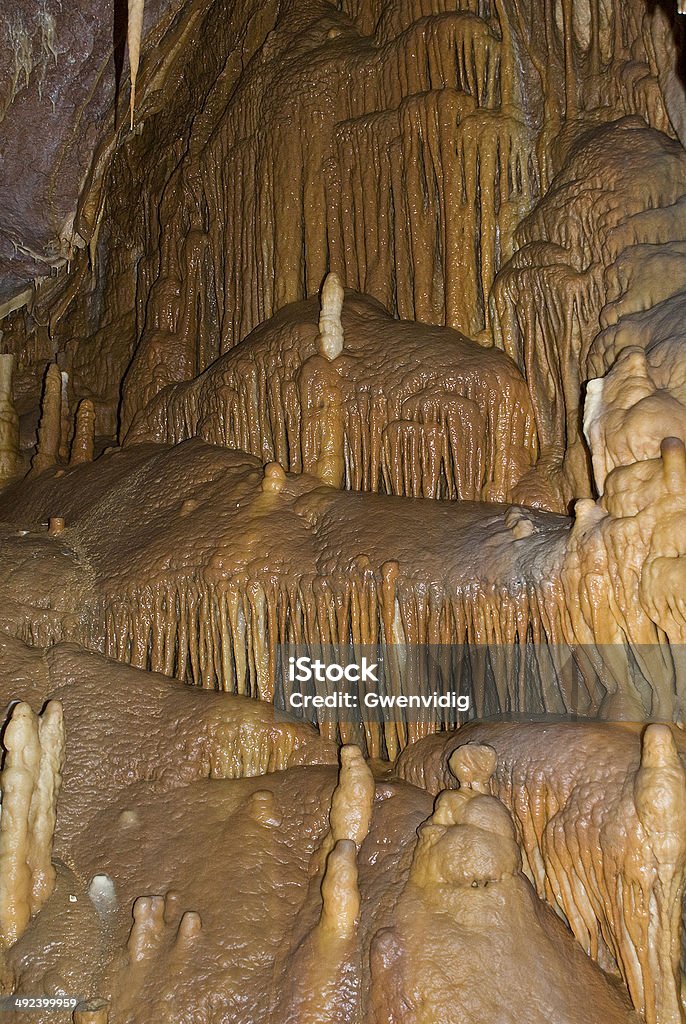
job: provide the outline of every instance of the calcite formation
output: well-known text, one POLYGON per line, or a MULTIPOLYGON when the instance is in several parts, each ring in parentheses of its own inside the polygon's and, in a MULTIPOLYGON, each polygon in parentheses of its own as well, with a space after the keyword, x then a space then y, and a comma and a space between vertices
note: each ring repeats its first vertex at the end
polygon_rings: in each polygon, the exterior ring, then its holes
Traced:
POLYGON ((61 705, 56 701, 50 701, 38 717, 26 703, 20 702, 13 707, 3 735, 4 757, 0 780, 1 811, 0 818, 0 943, 4 949, 15 943, 25 929, 30 920, 51 896, 55 882, 55 870, 51 862, 57 803, 64 760, 65 744, 61 705))
MULTIPOLYGON (((600 368, 601 339, 596 339, 603 316, 616 323, 615 333, 623 332, 622 316, 633 312, 632 301, 618 302, 620 282, 629 282, 628 269, 640 242, 652 242, 654 262, 666 257, 679 220, 675 215, 686 188, 686 163, 682 147, 647 127, 643 120, 627 118, 584 133, 571 143, 564 163, 553 180, 550 189, 517 230, 518 249, 499 275, 492 293, 498 316, 494 339, 519 363, 529 381, 542 457, 540 470, 566 500, 591 494, 589 469, 581 438, 580 417, 584 384, 611 369, 612 358, 600 368)), ((659 304, 660 296, 648 275, 635 276, 634 300, 640 309, 659 304)), ((640 401, 637 393, 629 405, 640 401)))
MULTIPOLYGON (((564 559, 570 524, 564 517, 511 507, 460 502, 410 502, 393 496, 342 493, 305 474, 287 476, 275 491, 256 458, 191 440, 170 449, 141 444, 106 455, 94 463, 46 474, 0 502, 0 517, 30 530, 26 537, 7 536, 8 555, 33 579, 36 567, 25 559, 37 541, 38 523, 57 512, 65 519, 60 563, 54 547, 48 569, 65 579, 82 567, 69 616, 52 613, 53 620, 64 622, 61 635, 131 664, 225 690, 272 700, 278 643, 345 643, 446 644, 455 639, 497 649, 542 634, 554 645, 565 641, 562 579, 550 570, 564 559), (121 510, 116 532, 101 527, 114 501, 121 510)), ((475 673, 474 700, 479 714, 489 707, 564 710, 566 698, 557 678, 544 670, 535 676, 516 658, 494 679, 486 671, 475 673)), ((389 744, 391 752, 435 725, 430 720, 371 726, 372 754, 389 744)), ((28 640, 53 609, 8 606, 4 622, 16 635, 28 640)), ((414 684, 399 671, 392 681, 401 693, 414 684)), ((592 688, 578 699, 597 709, 599 694, 592 688)))
POLYGON ((624 0, 187 0, 131 0, 113 14, 44 0, 30 13, 22 0, 0 22, 2 155, 0 237, 0 995, 52 1000, 36 1020, 103 1024, 684 1024, 686 839, 686 663, 686 391, 682 339, 686 283, 686 105, 682 80, 685 31, 675 4, 624 0), (295 718, 288 652, 327 658, 322 694, 336 703, 344 660, 374 658, 371 692, 391 711, 337 715, 316 704, 295 718))
POLYGON ((636 1020, 615 991, 604 984, 600 972, 594 973, 562 925, 539 903, 530 884, 521 872, 521 855, 512 818, 498 798, 479 791, 488 780, 489 770, 483 773, 481 786, 439 793, 432 816, 420 827, 407 882, 398 900, 391 923, 374 937, 371 948, 372 1002, 371 1022, 406 1020, 407 1006, 419 1006, 426 1019, 482 1021, 486 1006, 502 1020, 577 1020, 579 985, 584 987, 588 1001, 584 1010, 588 1021, 636 1020), (544 983, 535 1001, 527 997, 520 1003, 520 994, 499 971, 507 958, 500 950, 494 961, 490 935, 499 943, 518 946, 527 975, 544 983), (559 984, 559 957, 570 956, 570 985, 559 984), (460 992, 460 1018, 454 1016, 455 993, 460 992), (490 970, 479 972, 477 964, 489 964, 490 970))
MULTIPOLYGON (((285 470, 316 472, 321 448, 332 447, 331 458, 340 460, 342 472, 324 475, 325 482, 354 489, 403 495, 505 501, 535 461, 536 451, 533 411, 524 382, 514 365, 494 349, 484 349, 451 330, 395 321, 376 302, 348 291, 342 305, 338 342, 322 341, 322 319, 329 323, 327 279, 320 303, 311 300, 289 306, 235 347, 191 383, 167 386, 146 404, 147 395, 135 394, 135 405, 144 407, 127 433, 126 443, 149 441, 175 443, 192 436, 254 454, 264 461, 280 463, 285 470), (335 345, 321 355, 323 345, 335 345)), ((159 348, 150 358, 166 365, 167 348, 159 348)), ((156 379, 153 370, 144 379, 156 379)))
POLYGON ((0 355, 0 481, 5 484, 12 480, 19 468, 19 422, 12 398, 12 383, 14 356, 10 354, 0 355))
POLYGON ((454 784, 451 768, 459 774, 468 749, 497 761, 490 790, 507 804, 514 817, 528 873, 541 897, 556 905, 587 952, 608 970, 619 969, 636 1007, 649 1023, 682 1020, 680 967, 683 931, 681 909, 686 873, 686 748, 679 732, 665 725, 651 724, 644 729, 630 724, 601 728, 589 725, 483 725, 468 726, 450 738, 433 737, 411 746, 401 755, 396 768, 398 776, 435 792, 454 784))
POLYGON ((359 749, 343 747, 340 769, 321 763, 324 750, 314 728, 267 719, 265 703, 247 702, 261 714, 252 738, 300 733, 299 763, 280 771, 243 772, 231 778, 202 774, 207 716, 242 719, 247 712, 241 698, 209 693, 102 659, 73 646, 57 645, 45 653, 9 640, 0 645, 3 679, 13 676, 14 693, 36 702, 48 696, 62 701, 70 741, 55 835, 58 877, 54 896, 6 955, 22 989, 44 982, 47 992, 78 991, 84 1007, 114 1019, 173 1021, 190 1012, 209 1022, 219 1013, 243 1024, 257 1020, 336 1021, 383 1019, 384 999, 393 1010, 422 990, 428 1007, 447 1009, 446 1021, 479 1020, 485 1005, 497 1006, 500 1019, 515 1022, 530 998, 530 980, 509 966, 501 950, 526 935, 532 962, 548 963, 550 983, 538 1019, 575 1020, 579 997, 593 1008, 590 1020, 634 1021, 627 999, 582 950, 550 909, 540 902, 520 870, 520 853, 510 815, 499 801, 483 794, 494 762, 476 763, 461 773, 463 791, 443 793, 434 810, 427 793, 403 782, 373 779, 359 749), (478 995, 488 978, 474 977, 473 949, 501 968, 486 1000, 478 995), (444 985, 428 984, 432 949, 446 941, 444 985), (110 899, 93 903, 94 877, 112 880, 110 899), (461 974, 467 984, 454 987, 448 1004, 446 984, 461 974), (73 944, 79 935, 89 937, 78 958, 73 944), (91 710, 101 694, 106 702, 95 716, 91 710), (333 833, 337 838, 326 858, 321 857, 333 833), (488 925, 488 914, 498 915, 499 928, 488 925), (260 958, 244 955, 247 947, 260 950, 260 958), (222 854, 208 859, 208 848, 222 854))

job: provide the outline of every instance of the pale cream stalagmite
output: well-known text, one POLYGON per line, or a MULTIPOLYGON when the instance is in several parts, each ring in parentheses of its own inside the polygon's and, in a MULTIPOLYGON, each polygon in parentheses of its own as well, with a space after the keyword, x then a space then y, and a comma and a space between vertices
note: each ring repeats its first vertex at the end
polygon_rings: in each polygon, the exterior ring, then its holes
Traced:
POLYGON ((340 748, 340 764, 338 782, 333 794, 329 818, 329 829, 313 859, 312 870, 314 874, 325 866, 327 858, 338 842, 342 840, 352 840, 358 850, 368 833, 371 824, 375 794, 375 782, 371 771, 360 749, 353 744, 346 744, 340 748))
POLYGON ((75 429, 71 450, 70 465, 75 465, 93 461, 95 433, 95 413, 92 401, 84 398, 79 404, 77 411, 75 429))
POLYGON ((21 935, 32 916, 42 907, 53 891, 56 876, 51 860, 58 798, 64 761, 65 737, 61 703, 53 700, 49 702, 41 715, 37 716, 26 702, 15 705, 4 735, 5 759, 0 779, 2 798, 0 821, 0 945, 9 946, 21 935))
POLYGON ((344 289, 338 273, 332 272, 327 275, 322 288, 319 327, 318 347, 321 354, 331 361, 342 353, 344 342, 344 333, 341 319, 344 297, 344 289))
POLYGON ((61 371, 61 412, 60 435, 59 456, 60 460, 65 461, 69 458, 71 436, 73 427, 72 418, 70 413, 68 387, 69 389, 69 374, 65 371, 61 371))
POLYGON ((0 486, 11 479, 17 471, 19 458, 19 422, 12 398, 12 380, 14 364, 14 356, 10 354, 1 354, 0 359, 0 486))
POLYGON ((330 816, 330 834, 334 844, 341 839, 352 839, 358 848, 367 836, 371 822, 375 790, 375 785, 372 773, 360 750, 357 746, 351 744, 342 747, 340 754, 340 767, 338 785, 333 795, 330 816))
POLYGON ((38 441, 37 450, 32 461, 32 473, 38 473, 58 463, 61 436, 62 384, 62 377, 57 364, 51 363, 46 372, 41 409, 41 416, 38 431, 38 441))

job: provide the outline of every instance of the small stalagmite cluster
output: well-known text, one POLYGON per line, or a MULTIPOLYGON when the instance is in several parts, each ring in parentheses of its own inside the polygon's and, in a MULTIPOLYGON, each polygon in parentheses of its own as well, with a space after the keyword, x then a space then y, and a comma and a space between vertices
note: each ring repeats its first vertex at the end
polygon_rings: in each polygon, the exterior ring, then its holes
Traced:
POLYGON ((31 919, 49 899, 55 885, 55 872, 52 862, 52 854, 57 805, 65 754, 65 739, 61 704, 55 701, 48 703, 41 715, 36 715, 27 703, 19 702, 13 708, 3 734, 4 756, 0 779, 0 947, 5 949, 19 938, 31 919))
POLYGON ((31 473, 36 475, 51 467, 65 462, 74 465, 92 460, 94 455, 95 431, 95 414, 93 403, 88 399, 83 399, 79 404, 72 424, 67 390, 68 374, 60 371, 56 363, 50 363, 46 371, 42 396, 40 420, 38 425, 36 450, 31 463, 31 473))

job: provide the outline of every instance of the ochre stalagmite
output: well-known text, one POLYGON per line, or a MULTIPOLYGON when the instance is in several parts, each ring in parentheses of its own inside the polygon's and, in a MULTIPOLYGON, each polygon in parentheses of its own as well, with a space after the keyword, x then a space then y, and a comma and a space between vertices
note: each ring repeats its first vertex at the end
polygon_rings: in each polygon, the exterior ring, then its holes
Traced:
POLYGON ((70 465, 76 465, 93 460, 95 433, 95 414, 93 403, 88 399, 83 399, 79 404, 77 411, 74 435, 71 447, 70 465))
POLYGON ((626 1004, 599 970, 587 961, 559 919, 539 902, 522 869, 514 824, 505 806, 491 795, 463 788, 438 795, 433 815, 420 827, 408 877, 387 926, 377 932, 371 944, 370 1020, 375 1024, 408 1019, 405 1009, 409 1004, 421 1005, 425 1020, 481 1020, 484 999, 504 1021, 523 1019, 533 1022, 577 1020, 579 992, 594 993, 584 1009, 585 1019, 595 1022, 637 1020, 626 1004), (519 961, 526 960, 533 978, 550 972, 550 985, 542 1002, 522 999, 514 978, 501 974, 508 959, 500 951, 500 943, 521 943, 519 961), (568 969, 567 956, 575 960, 574 985, 560 985, 556 979, 568 969), (441 983, 436 984, 433 966, 439 962, 441 983), (478 966, 489 951, 488 969, 478 966), (455 997, 461 1002, 458 1014, 453 1010, 455 997), (501 1008, 506 999, 508 1010, 503 1016, 501 1008))
POLYGON ((58 463, 61 436, 62 418, 62 378, 59 368, 56 363, 51 363, 48 367, 45 377, 38 435, 37 449, 32 461, 32 472, 36 474, 58 463))
POLYGON ((10 354, 0 354, 0 486, 11 480, 17 474, 19 459, 19 420, 13 403, 12 388, 12 383, 14 363, 14 356, 10 354))

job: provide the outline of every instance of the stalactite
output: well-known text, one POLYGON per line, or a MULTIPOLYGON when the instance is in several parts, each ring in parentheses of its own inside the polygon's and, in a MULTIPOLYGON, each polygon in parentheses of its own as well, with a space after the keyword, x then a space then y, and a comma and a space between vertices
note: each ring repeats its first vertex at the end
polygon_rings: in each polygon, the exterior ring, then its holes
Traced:
POLYGON ((136 85, 138 74, 144 15, 144 0, 128 0, 127 42, 130 68, 130 126, 132 131, 134 126, 134 117, 136 85))

